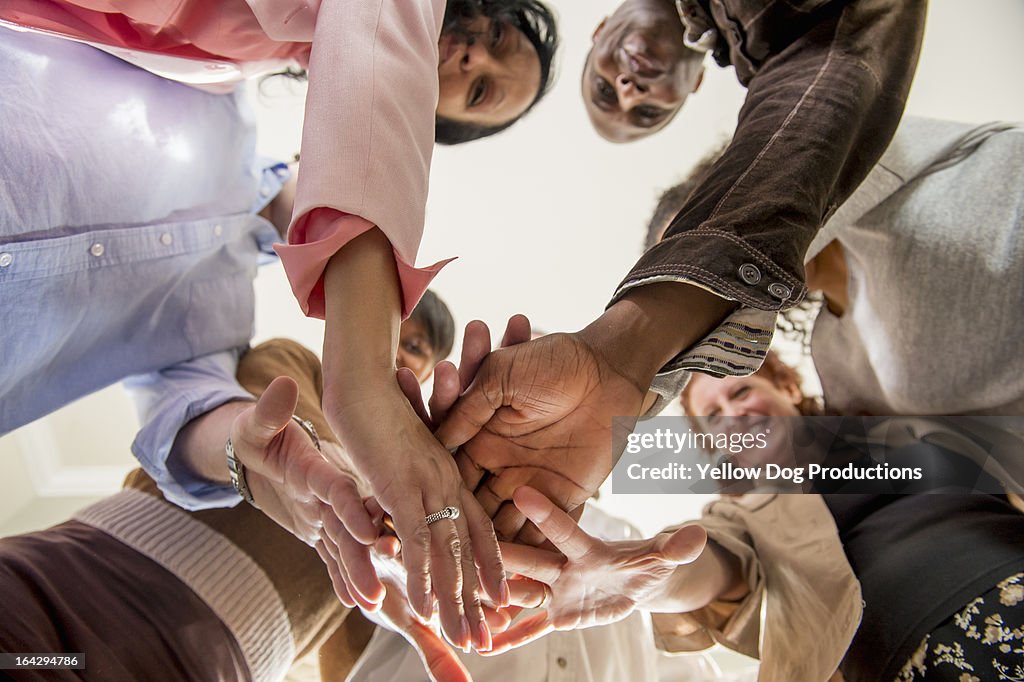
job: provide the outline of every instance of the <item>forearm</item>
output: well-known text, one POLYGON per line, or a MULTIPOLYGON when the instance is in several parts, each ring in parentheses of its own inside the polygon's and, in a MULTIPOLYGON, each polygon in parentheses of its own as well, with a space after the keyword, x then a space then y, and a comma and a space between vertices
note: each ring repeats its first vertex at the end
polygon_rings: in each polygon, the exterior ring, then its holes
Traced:
POLYGON ((157 482, 167 499, 187 509, 229 506, 237 502, 237 496, 228 482, 223 447, 228 434, 227 429, 214 431, 196 428, 203 417, 219 410, 237 412, 233 404, 248 405, 254 397, 235 380, 239 351, 225 351, 194 359, 157 372, 127 378, 125 383, 137 405, 142 428, 132 444, 132 451, 149 475, 157 482))
POLYGON ((345 405, 357 401, 368 391, 394 381, 395 359, 399 335, 401 302, 396 269, 391 245, 382 232, 375 228, 352 240, 332 258, 325 273, 326 330, 323 353, 324 391, 324 408, 329 420, 336 420, 344 411, 345 405))
POLYGON ((289 164, 290 176, 274 199, 260 212, 261 216, 271 222, 282 238, 286 238, 293 212, 297 180, 298 164, 289 164))
POLYGON ((613 304, 596 320, 579 333, 585 342, 598 352, 621 374, 629 379, 641 390, 646 391, 657 371, 679 353, 697 342, 726 317, 736 304, 696 286, 668 281, 634 288, 613 304))
MULTIPOLYGON (((808 247, 823 222, 855 190, 884 151, 898 123, 913 74, 924 21, 925 3, 915 0, 898 3, 870 0, 842 4, 843 9, 787 48, 786 53, 767 60, 750 83, 734 137, 724 153, 705 174, 670 223, 662 240, 646 252, 620 285, 613 300, 652 286, 651 281, 690 282, 754 309, 777 312, 797 304, 805 295, 803 260, 808 247)), ((713 330, 720 319, 691 320, 698 339, 713 330)))

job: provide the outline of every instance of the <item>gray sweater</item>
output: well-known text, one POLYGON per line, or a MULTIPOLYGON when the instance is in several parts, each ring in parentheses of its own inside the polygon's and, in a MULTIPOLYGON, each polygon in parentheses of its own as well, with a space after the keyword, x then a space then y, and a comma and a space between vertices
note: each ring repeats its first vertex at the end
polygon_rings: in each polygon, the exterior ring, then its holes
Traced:
POLYGON ((912 415, 973 414, 1024 415, 1024 143, 1024 128, 1008 124, 970 125, 922 119, 906 119, 879 164, 847 203, 838 210, 812 243, 808 259, 835 238, 845 251, 849 272, 849 306, 840 319, 823 308, 816 321, 810 345, 829 409, 843 414, 912 415))

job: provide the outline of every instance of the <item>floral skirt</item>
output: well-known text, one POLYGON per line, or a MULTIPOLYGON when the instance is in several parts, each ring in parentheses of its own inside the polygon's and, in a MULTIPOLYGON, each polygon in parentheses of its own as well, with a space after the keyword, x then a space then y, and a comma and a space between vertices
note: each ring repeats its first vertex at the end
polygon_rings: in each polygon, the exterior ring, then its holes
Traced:
POLYGON ((959 611, 928 634, 897 676, 895 682, 985 682, 989 681, 1010 682, 1024 682, 1024 573, 1018 573, 1000 582, 994 587, 971 601, 959 611))

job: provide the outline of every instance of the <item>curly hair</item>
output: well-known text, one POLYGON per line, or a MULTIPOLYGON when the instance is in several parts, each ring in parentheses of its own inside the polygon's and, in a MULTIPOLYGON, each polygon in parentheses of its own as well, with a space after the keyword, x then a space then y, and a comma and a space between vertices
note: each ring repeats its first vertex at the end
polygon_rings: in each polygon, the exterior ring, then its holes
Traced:
MULTIPOLYGON (((754 374, 768 380, 773 386, 780 387, 790 383, 795 384, 798 388, 802 383, 801 378, 796 369, 786 363, 773 351, 769 350, 766 354, 763 364, 754 374)), ((802 399, 796 407, 801 416, 819 416, 824 414, 824 405, 819 397, 804 395, 801 390, 802 399)), ((679 397, 680 404, 689 421, 693 427, 702 430, 698 417, 703 416, 693 414, 690 402, 690 394, 693 383, 692 379, 684 388, 679 397)))
POLYGON ((471 41, 478 38, 466 29, 470 22, 482 16, 497 22, 502 22, 521 31, 533 46, 540 61, 541 78, 537 94, 524 112, 514 119, 495 126, 483 126, 438 116, 435 120, 435 142, 449 146, 483 138, 505 130, 533 108, 549 91, 553 83, 553 65, 558 46, 557 21, 551 10, 539 0, 448 0, 443 21, 442 35, 452 33, 462 35, 471 41))

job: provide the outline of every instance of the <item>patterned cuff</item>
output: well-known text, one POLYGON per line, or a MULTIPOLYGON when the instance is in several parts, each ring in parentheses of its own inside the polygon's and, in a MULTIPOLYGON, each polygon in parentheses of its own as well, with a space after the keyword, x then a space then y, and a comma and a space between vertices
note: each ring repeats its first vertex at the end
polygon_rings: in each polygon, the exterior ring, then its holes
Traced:
POLYGON ((644 416, 652 416, 658 414, 673 400, 679 396, 689 379, 692 372, 699 372, 718 378, 729 376, 744 376, 754 373, 760 367, 771 344, 775 328, 777 313, 749 308, 739 308, 728 316, 721 324, 695 345, 679 354, 660 370, 650 389, 659 395, 658 400, 644 416))

